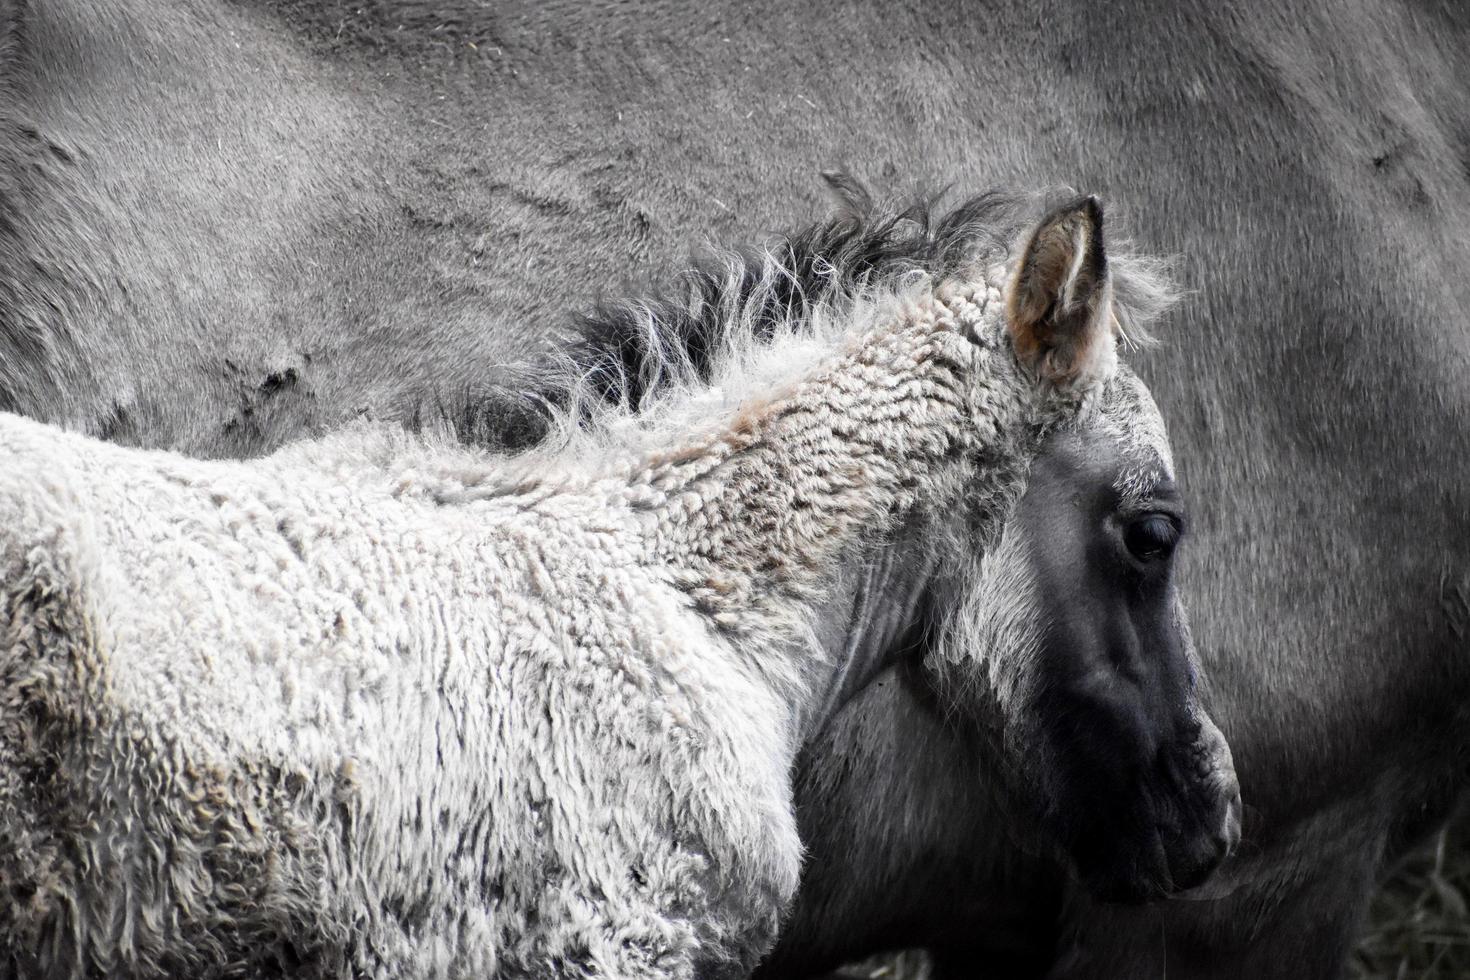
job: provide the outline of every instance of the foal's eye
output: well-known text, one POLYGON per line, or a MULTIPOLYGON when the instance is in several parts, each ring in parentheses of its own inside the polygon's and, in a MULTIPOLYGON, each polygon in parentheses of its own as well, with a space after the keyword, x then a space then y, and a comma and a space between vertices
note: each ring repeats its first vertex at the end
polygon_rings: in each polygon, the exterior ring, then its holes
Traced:
POLYGON ((1179 539, 1179 528, 1173 519, 1160 514, 1151 514, 1132 521, 1124 528, 1124 542, 1134 557, 1141 561, 1158 561, 1169 557, 1179 539))

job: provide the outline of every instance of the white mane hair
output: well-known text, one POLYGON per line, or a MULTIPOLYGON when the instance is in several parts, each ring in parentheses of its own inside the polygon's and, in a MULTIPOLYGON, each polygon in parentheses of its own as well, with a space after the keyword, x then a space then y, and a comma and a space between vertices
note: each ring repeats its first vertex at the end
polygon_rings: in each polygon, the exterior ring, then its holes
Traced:
POLYGON ((1137 348, 1151 346, 1157 342, 1153 328, 1182 298, 1170 261, 1164 258, 1131 251, 1129 243, 1110 241, 1108 261, 1113 281, 1113 310, 1119 338, 1124 345, 1137 348))

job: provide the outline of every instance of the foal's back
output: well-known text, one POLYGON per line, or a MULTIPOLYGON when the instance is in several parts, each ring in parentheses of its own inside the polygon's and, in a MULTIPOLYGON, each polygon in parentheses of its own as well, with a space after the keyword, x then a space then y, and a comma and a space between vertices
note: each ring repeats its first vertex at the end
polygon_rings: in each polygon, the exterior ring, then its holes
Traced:
POLYGON ((782 790, 786 773, 761 766, 788 753, 770 695, 694 624, 658 571, 640 560, 637 526, 591 492, 505 494, 449 501, 470 453, 433 453, 403 437, 361 429, 249 463, 216 463, 121 449, 0 415, 0 573, 6 609, 0 721, 0 878, 27 899, 0 910, 0 932, 43 973, 90 963, 138 974, 287 969, 295 975, 559 975, 585 968, 619 976, 685 972, 697 950, 749 943, 750 912, 794 887, 799 851, 782 790), (747 867, 750 841, 764 842, 764 867, 747 867))

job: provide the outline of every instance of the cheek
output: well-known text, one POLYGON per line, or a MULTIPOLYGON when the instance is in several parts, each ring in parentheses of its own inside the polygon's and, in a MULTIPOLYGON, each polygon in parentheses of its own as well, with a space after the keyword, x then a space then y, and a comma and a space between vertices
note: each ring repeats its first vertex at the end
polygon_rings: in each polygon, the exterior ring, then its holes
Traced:
MULTIPOLYGON (((983 692, 1008 715, 1026 699, 1034 677, 1047 627, 1034 573, 1019 537, 1008 526, 993 553, 974 563, 963 578, 944 628, 930 656, 937 658, 942 683, 955 695, 983 692)), ((980 704, 960 705, 968 710, 984 710, 980 704)))

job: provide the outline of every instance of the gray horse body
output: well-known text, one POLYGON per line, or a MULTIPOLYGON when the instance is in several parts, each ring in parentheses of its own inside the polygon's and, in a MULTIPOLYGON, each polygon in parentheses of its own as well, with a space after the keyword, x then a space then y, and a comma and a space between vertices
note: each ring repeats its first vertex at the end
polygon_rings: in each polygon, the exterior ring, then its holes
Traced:
POLYGON ((7 3, 0 86, 0 407, 121 440, 209 455, 250 455, 364 412, 393 419, 484 403, 497 418, 513 410, 494 390, 519 384, 513 368, 552 342, 530 314, 668 258, 679 239, 767 230, 817 207, 810 174, 841 161, 892 185, 1060 181, 1140 202, 1132 229, 1149 248, 1189 255, 1179 336, 1141 364, 1170 422, 1181 476, 1199 510, 1181 577, 1218 717, 1231 742, 1248 804, 1245 852, 1204 901, 1138 909, 1097 908, 1014 851, 987 852, 955 815, 994 806, 996 792, 937 766, 894 765, 914 739, 939 758, 967 753, 911 678, 894 673, 846 709, 804 771, 803 834, 812 855, 789 936, 839 958, 872 943, 934 942, 954 948, 995 916, 993 895, 1012 895, 1006 916, 1031 903, 1071 974, 1334 976, 1380 870, 1447 813, 1463 782, 1466 629, 1470 627, 1470 389, 1467 368, 1470 24, 1454 4, 1312 3, 1278 13, 1242 3, 1111 6, 1056 1, 971 10, 859 4, 825 16, 810 8, 538 5, 489 13, 474 3, 7 3), (854 880, 900 882, 888 892, 849 887, 854 880), (924 907, 923 895, 966 897, 924 907))

